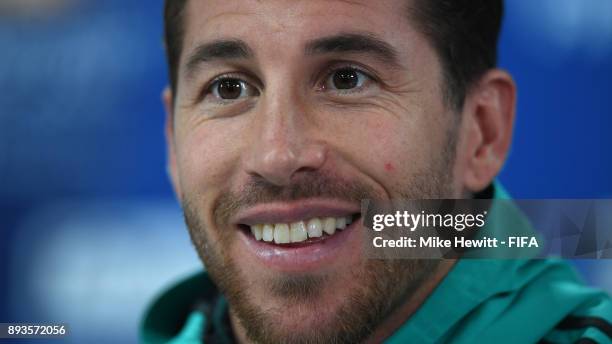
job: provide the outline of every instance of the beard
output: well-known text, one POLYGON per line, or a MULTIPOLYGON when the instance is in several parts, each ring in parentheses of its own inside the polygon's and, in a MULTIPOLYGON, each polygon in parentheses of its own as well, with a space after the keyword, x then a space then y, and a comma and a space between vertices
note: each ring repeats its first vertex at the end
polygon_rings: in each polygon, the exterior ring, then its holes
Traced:
MULTIPOLYGON (((273 185, 261 178, 252 178, 239 193, 226 193, 214 202, 212 216, 215 226, 208 226, 197 205, 198 196, 184 193, 182 203, 185 219, 192 241, 210 276, 227 299, 232 313, 239 321, 249 339, 259 343, 352 343, 364 341, 435 272, 440 260, 386 260, 362 258, 357 266, 347 266, 350 281, 356 281, 355 286, 341 289, 344 294, 331 310, 328 304, 316 301, 326 292, 336 276, 332 274, 303 273, 299 274, 278 274, 266 277, 257 282, 271 302, 280 300, 285 307, 268 307, 265 300, 258 304, 251 293, 254 281, 248 279, 229 253, 238 233, 227 222, 240 209, 264 202, 292 201, 316 197, 340 199, 359 203, 364 199, 381 199, 372 188, 356 180, 346 180, 322 171, 308 171, 295 176, 290 185, 284 186, 273 185), (303 318, 317 324, 300 330, 298 319, 295 324, 284 324, 286 307, 291 307, 290 313, 303 313, 303 318), (215 240, 210 235, 214 230, 215 240)), ((411 199, 452 198, 451 174, 455 154, 454 135, 448 135, 449 139, 435 159, 430 160, 428 166, 407 177, 398 193, 398 198, 411 199)))

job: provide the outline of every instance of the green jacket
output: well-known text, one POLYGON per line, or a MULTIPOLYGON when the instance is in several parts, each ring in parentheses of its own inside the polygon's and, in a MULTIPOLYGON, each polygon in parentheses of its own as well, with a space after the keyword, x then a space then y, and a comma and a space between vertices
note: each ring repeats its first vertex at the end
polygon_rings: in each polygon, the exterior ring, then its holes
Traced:
MULTIPOLYGON (((421 306, 385 343, 562 343, 612 343, 612 301, 605 292, 585 286, 571 266, 561 260, 553 259, 523 260, 462 259, 458 261, 448 274, 421 306)), ((181 282, 161 295, 151 306, 145 315, 141 329, 141 343, 230 343, 234 340, 230 329, 227 302, 204 271, 181 282)), ((494 193, 494 198, 507 198, 506 192, 497 184, 494 193)))

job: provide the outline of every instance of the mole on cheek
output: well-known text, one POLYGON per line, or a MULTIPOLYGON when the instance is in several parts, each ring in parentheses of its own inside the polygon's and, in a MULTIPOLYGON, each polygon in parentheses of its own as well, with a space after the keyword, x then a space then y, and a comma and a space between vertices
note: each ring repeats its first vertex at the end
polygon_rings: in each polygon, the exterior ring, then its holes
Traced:
POLYGON ((386 171, 390 172, 394 170, 394 167, 392 163, 390 162, 386 162, 388 163, 385 163, 384 167, 386 171))

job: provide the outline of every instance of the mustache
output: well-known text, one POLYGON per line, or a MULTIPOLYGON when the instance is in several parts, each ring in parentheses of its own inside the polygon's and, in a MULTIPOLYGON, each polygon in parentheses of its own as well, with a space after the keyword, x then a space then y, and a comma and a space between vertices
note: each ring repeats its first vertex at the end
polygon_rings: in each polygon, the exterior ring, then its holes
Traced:
POLYGON ((239 210, 262 203, 281 202, 288 202, 311 198, 330 198, 359 203, 363 200, 377 198, 373 188, 361 182, 354 180, 348 180, 322 172, 307 172, 295 176, 288 185, 282 186, 273 184, 261 177, 254 176, 237 192, 229 192, 219 197, 214 206, 213 214, 219 223, 228 223, 230 218, 239 210))

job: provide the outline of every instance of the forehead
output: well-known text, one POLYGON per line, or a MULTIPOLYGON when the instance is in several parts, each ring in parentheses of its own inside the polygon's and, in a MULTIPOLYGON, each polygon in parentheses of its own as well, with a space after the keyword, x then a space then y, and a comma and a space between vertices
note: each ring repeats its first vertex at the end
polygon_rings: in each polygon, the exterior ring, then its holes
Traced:
POLYGON ((406 0, 370 0, 352 1, 328 0, 189 0, 185 14, 185 24, 184 48, 187 52, 189 48, 207 41, 226 38, 238 38, 250 44, 255 51, 259 47, 286 49, 301 46, 306 41, 340 32, 368 32, 397 45, 410 41, 410 36, 415 36, 406 14, 406 0))

